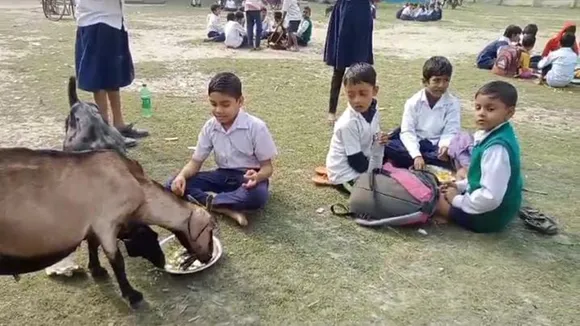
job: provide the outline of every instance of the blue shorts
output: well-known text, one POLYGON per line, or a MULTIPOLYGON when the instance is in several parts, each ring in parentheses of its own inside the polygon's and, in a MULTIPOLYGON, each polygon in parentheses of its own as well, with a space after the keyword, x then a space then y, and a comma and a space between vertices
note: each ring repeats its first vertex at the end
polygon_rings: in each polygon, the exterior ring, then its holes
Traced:
POLYGON ((297 32, 300 25, 300 20, 293 20, 288 22, 288 31, 294 33, 296 33, 297 32))
POLYGON ((478 232, 475 221, 480 217, 465 212, 461 209, 453 206, 452 205, 449 212, 449 216, 452 221, 462 227, 473 232, 478 232))

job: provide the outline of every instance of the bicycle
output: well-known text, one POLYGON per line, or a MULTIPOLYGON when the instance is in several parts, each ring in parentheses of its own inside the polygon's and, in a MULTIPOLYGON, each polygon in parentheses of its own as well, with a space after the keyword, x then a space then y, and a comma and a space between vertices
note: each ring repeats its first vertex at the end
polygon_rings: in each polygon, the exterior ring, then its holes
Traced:
POLYGON ((76 19, 75 12, 75 0, 41 0, 44 15, 48 19, 52 21, 57 21, 61 20, 65 16, 71 16, 76 19))

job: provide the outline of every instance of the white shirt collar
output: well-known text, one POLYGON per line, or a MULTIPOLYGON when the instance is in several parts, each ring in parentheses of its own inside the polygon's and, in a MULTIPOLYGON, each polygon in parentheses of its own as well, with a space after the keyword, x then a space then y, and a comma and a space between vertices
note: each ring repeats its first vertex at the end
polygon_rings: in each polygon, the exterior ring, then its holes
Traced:
POLYGON ((489 131, 479 130, 474 133, 474 143, 477 144, 481 143, 484 139, 486 139, 489 135, 503 126, 508 123, 510 123, 507 121, 505 122, 500 124, 491 130, 489 131))
POLYGON ((221 124, 216 120, 218 119, 215 120, 214 129, 215 130, 225 133, 229 133, 234 131, 236 130, 249 129, 250 123, 249 117, 247 113, 245 112, 243 108, 241 108, 231 127, 226 131, 221 124))
POLYGON ((449 103, 449 91, 446 91, 439 99, 436 103, 433 108, 431 108, 427 97, 425 88, 422 89, 420 96, 420 102, 422 102, 432 109, 435 109, 439 107, 444 107, 444 106, 448 101, 449 103))

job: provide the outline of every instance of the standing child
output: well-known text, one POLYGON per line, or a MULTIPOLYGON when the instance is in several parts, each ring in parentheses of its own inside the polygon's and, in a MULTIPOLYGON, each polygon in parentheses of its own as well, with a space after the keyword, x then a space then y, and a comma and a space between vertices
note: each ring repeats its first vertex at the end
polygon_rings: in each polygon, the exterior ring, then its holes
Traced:
POLYGON ((541 85, 543 82, 544 77, 549 87, 564 87, 568 86, 575 76, 575 69, 578 58, 578 55, 574 52, 573 48, 576 43, 576 37, 572 34, 564 34, 560 41, 560 49, 551 52, 538 63, 538 68, 542 70, 542 73, 539 82, 541 85))
POLYGON ((75 47, 75 70, 79 88, 85 91, 93 93, 94 100, 103 119, 109 123, 109 104, 113 119, 112 123, 126 139, 126 146, 136 146, 135 138, 149 136, 147 131, 134 129, 133 124, 125 124, 122 114, 120 88, 130 85, 134 79, 134 68, 129 46, 129 40, 124 21, 122 1, 76 0, 76 14, 77 27, 75 47))
POLYGON ((272 159, 278 154, 272 136, 264 122, 243 110, 244 100, 240 78, 231 73, 219 73, 211 79, 208 88, 209 101, 212 107, 212 118, 205 123, 199 134, 196 149, 191 159, 183 168, 178 175, 167 183, 166 187, 179 196, 191 196, 199 203, 208 207, 210 211, 226 214, 243 226, 247 225, 247 220, 242 211, 261 209, 266 204, 269 194, 269 179, 273 173, 272 159), (201 171, 202 165, 213 150, 217 169, 212 171, 201 171), (208 192, 216 193, 214 196, 208 192))
POLYGON ((391 161, 395 166, 403 168, 413 167, 418 170, 424 169, 427 163, 443 167, 451 168, 448 156, 448 151, 451 141, 460 129, 460 114, 461 108, 459 100, 448 92, 453 68, 447 57, 435 56, 427 60, 423 67, 423 83, 425 87, 406 101, 400 129, 394 130, 385 149, 385 161, 391 161))
POLYGON ((485 69, 490 70, 492 69, 496 59, 499 51, 502 46, 506 46, 511 44, 519 42, 522 31, 520 27, 515 25, 509 25, 505 30, 503 36, 487 45, 479 54, 476 61, 477 67, 480 69, 485 69))
POLYGON ((239 12, 235 13, 230 12, 227 16, 227 22, 224 28, 225 38, 224 43, 228 48, 232 48, 236 49, 242 47, 247 43, 246 36, 246 31, 240 22, 243 20, 243 13, 239 12))
POLYGON ((211 12, 207 18, 207 28, 208 32, 206 41, 217 42, 222 42, 225 40, 225 36, 224 31, 221 25, 219 19, 220 21, 221 6, 217 4, 213 4, 210 8, 211 12))
POLYGON ((313 25, 310 18, 311 14, 311 7, 305 6, 303 12, 303 18, 299 26, 297 33, 296 32, 297 38, 297 44, 301 46, 307 46, 311 38, 313 25))
POLYGON ((261 10, 263 6, 262 0, 245 0, 244 9, 246 17, 246 30, 248 38, 248 43, 252 48, 254 50, 260 50, 260 43, 262 35, 262 27, 261 10))
MULTIPOLYGON (((273 32, 274 28, 273 24, 268 16, 267 8, 266 7, 262 7, 261 12, 261 20, 262 28, 261 39, 267 39, 269 34, 273 32)), ((257 28, 255 28, 253 32, 257 33, 257 28)))
POLYGON ((475 95, 475 121, 479 130, 474 134, 475 142, 472 152, 471 162, 467 175, 467 179, 444 185, 437 207, 438 214, 453 221, 463 227, 474 232, 482 233, 497 232, 505 228, 518 212, 521 207, 523 183, 521 175, 520 158, 520 147, 512 125, 508 122, 514 115, 518 97, 517 90, 511 84, 501 81, 493 81, 480 88, 475 95))
POLYGON ((378 90, 376 83, 376 73, 373 67, 367 63, 354 63, 344 75, 343 83, 348 100, 348 107, 336 122, 328 153, 326 159, 326 172, 330 183, 339 187, 349 193, 357 178, 363 173, 382 166, 383 146, 387 140, 380 132, 380 120, 376 97, 378 90))
POLYGON ((287 30, 289 42, 290 43, 289 50, 294 51, 298 51, 296 34, 298 30, 300 24, 301 18, 301 12, 297 0, 283 0, 282 8, 283 16, 282 21, 287 22, 287 30))

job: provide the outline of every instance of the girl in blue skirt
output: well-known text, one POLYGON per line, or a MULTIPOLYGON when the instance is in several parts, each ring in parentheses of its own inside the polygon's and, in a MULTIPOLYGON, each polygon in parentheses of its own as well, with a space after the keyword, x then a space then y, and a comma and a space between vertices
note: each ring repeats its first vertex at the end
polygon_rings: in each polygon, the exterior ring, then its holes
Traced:
POLYGON ((361 62, 373 64, 373 54, 372 43, 373 21, 371 9, 371 4, 369 0, 338 0, 334 6, 330 19, 327 34, 324 53, 324 61, 334 68, 331 84, 329 106, 329 115, 328 119, 332 124, 336 119, 336 110, 343 76, 346 68, 354 63, 361 62))
POLYGON ((75 69, 79 88, 93 93, 94 99, 104 120, 108 122, 108 109, 110 104, 113 120, 113 125, 127 138, 127 146, 136 144, 133 138, 140 138, 148 135, 147 131, 135 129, 132 124, 125 124, 121 110, 120 88, 130 85, 134 78, 134 69, 128 41, 128 34, 124 27, 123 10, 123 0, 77 0, 77 29, 75 51, 75 69))

